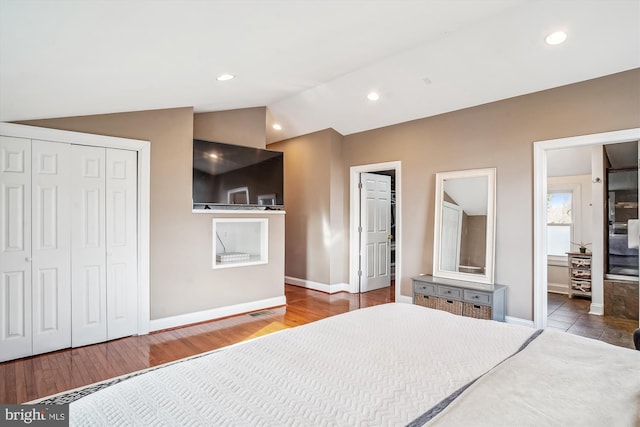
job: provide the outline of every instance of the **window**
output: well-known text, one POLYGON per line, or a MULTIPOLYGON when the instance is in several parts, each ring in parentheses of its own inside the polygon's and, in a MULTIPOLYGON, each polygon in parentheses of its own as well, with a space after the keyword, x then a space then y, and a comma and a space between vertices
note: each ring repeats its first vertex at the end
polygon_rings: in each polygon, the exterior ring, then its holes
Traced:
POLYGON ((555 257, 566 257, 566 252, 570 252, 574 234, 573 195, 573 191, 554 191, 547 194, 547 255, 555 257))

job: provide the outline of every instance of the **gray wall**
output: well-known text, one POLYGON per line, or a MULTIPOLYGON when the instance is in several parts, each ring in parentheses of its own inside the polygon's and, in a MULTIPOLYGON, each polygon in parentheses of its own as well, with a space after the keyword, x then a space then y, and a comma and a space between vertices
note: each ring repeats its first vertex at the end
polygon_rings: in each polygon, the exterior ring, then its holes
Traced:
POLYGON ((342 136, 330 128, 298 138, 269 145, 267 148, 285 152, 285 208, 287 212, 286 227, 286 275, 298 279, 309 280, 324 284, 337 284, 346 282, 348 264, 345 255, 345 241, 342 232, 344 228, 343 167, 341 152, 342 146, 342 136))
MULTIPOLYGON (((532 257, 533 167, 532 142, 540 140, 640 127, 640 69, 441 115, 342 137, 331 129, 268 146, 285 152, 286 246, 286 275, 323 283, 348 282, 349 202, 349 167, 398 160, 402 162, 402 276, 396 279, 403 295, 410 296, 411 276, 432 271, 435 172, 488 167, 497 167, 496 282, 508 285, 507 315, 527 319, 533 319, 533 261, 532 257)), ((151 141, 151 309, 153 319, 278 296, 282 295, 282 284, 264 283, 263 274, 255 272, 255 283, 239 286, 220 280, 203 265, 203 253, 209 245, 210 219, 191 214, 191 143, 194 133, 194 116, 191 108, 176 109, 33 121, 26 124, 147 140, 151 141)), ((253 109, 216 113, 196 117, 197 134, 205 139, 229 140, 250 130, 247 145, 264 146, 264 116, 253 109)))
MULTIPOLYGON (((191 206, 192 159, 192 141, 194 133, 194 116, 192 108, 173 109, 123 113, 22 122, 30 125, 129 138, 147 140, 151 143, 150 247, 150 302, 151 320, 282 296, 284 292, 283 278, 284 274, 284 215, 270 215, 269 227, 270 243, 269 248, 270 264, 228 269, 212 270, 212 214, 193 214, 191 206)), ((200 138, 260 147, 265 146, 265 107, 251 109, 196 115, 197 131, 200 138)), ((246 215, 228 215, 223 216, 245 217, 246 215)))
MULTIPOLYGON (((336 163, 316 153, 332 143, 332 136, 324 131, 271 145, 282 149, 297 160, 295 171, 307 171, 295 175, 295 184, 287 183, 287 211, 305 219, 293 225, 287 220, 287 275, 329 284, 325 271, 332 270, 338 250, 343 263, 348 259, 349 221, 349 168, 353 166, 395 161, 402 161, 402 229, 402 277, 396 277, 403 296, 411 296, 411 276, 432 272, 435 172, 492 167, 497 168, 496 283, 508 285, 507 302, 507 316, 533 320, 533 141, 640 127, 640 69, 453 112, 342 137, 341 155, 343 168, 343 184, 340 189, 343 199, 343 228, 327 226, 324 215, 316 209, 319 204, 330 204, 333 200, 329 181, 321 176, 336 163), (308 240, 309 230, 324 230, 326 235, 343 243, 335 245, 331 253, 322 239, 308 240), (300 198, 306 198, 315 197, 314 203, 299 203, 300 198), (288 242, 298 242, 298 246, 291 247, 288 242)), ((348 282, 348 272, 344 269, 342 281, 348 282)))
POLYGON ((403 235, 402 246, 403 277, 400 282, 402 295, 410 295, 410 277, 421 272, 432 273, 435 172, 490 167, 497 167, 497 209, 495 282, 509 286, 507 294, 507 316, 533 320, 533 142, 564 137, 640 127, 640 69, 631 71, 506 100, 345 137, 343 151, 346 167, 392 160, 402 160, 403 235))

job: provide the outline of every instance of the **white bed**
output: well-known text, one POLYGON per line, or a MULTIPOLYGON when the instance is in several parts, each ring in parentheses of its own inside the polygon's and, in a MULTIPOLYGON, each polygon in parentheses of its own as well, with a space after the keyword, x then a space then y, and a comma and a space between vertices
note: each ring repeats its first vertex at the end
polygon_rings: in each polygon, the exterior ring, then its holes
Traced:
POLYGON ((326 425, 461 425, 584 425, 631 426, 640 424, 640 353, 564 333, 542 332, 514 325, 462 317, 414 305, 392 303, 354 311, 156 368, 121 379, 46 400, 41 403, 60 403, 70 401, 70 424, 83 426, 150 425, 231 425, 235 426, 326 425))

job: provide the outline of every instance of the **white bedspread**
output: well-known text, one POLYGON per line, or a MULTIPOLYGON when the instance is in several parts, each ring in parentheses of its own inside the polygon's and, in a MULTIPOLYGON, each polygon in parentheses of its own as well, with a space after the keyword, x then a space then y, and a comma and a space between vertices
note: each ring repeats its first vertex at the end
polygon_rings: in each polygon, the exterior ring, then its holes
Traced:
POLYGON ((532 333, 531 329, 512 325, 466 318, 409 304, 386 304, 354 311, 257 339, 136 376, 75 401, 70 406, 70 425, 92 426, 143 425, 191 426, 326 425, 405 425, 459 388, 481 375, 515 352, 532 333))
POLYGON ((635 427, 640 426, 640 352, 634 350, 612 346, 602 342, 551 330, 546 330, 525 349, 478 380, 427 425, 431 427, 442 426, 536 427, 541 426, 557 427, 578 426, 635 427))

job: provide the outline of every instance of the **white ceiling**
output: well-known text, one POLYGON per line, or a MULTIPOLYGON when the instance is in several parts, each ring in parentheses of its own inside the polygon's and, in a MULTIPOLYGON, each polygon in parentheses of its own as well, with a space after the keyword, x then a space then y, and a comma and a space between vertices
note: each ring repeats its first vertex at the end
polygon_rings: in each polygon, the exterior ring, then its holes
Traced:
POLYGON ((445 180, 443 186, 443 190, 468 216, 487 215, 488 207, 487 203, 488 199, 488 181, 486 177, 474 177, 470 178, 458 178, 445 180))
POLYGON ((0 121, 9 121, 191 106, 198 112, 267 106, 267 140, 271 142, 331 127, 345 135, 598 77, 640 67, 640 0, 293 0, 220 1, 192 0, 86 0, 0 0, 0 121), (543 36, 558 28, 568 32, 568 40, 560 46, 546 46, 543 36), (220 73, 233 73, 238 77, 226 82, 215 81, 220 73), (365 98, 372 89, 380 92, 380 100, 374 103, 365 98), (272 122, 282 123, 282 132, 270 128, 272 122))
MULTIPOLYGON (((547 176, 552 177, 567 176, 592 175, 592 146, 579 147, 550 150, 546 151, 547 161, 547 176)), ((638 141, 632 141, 623 143, 609 144, 604 146, 608 162, 609 168, 614 169, 623 169, 636 168, 638 165, 638 141)))
POLYGON ((551 177, 568 176, 591 175, 592 169, 591 165, 592 151, 592 146, 585 146, 581 147, 567 148, 562 149, 550 150, 546 152, 547 158, 547 176, 551 177))

